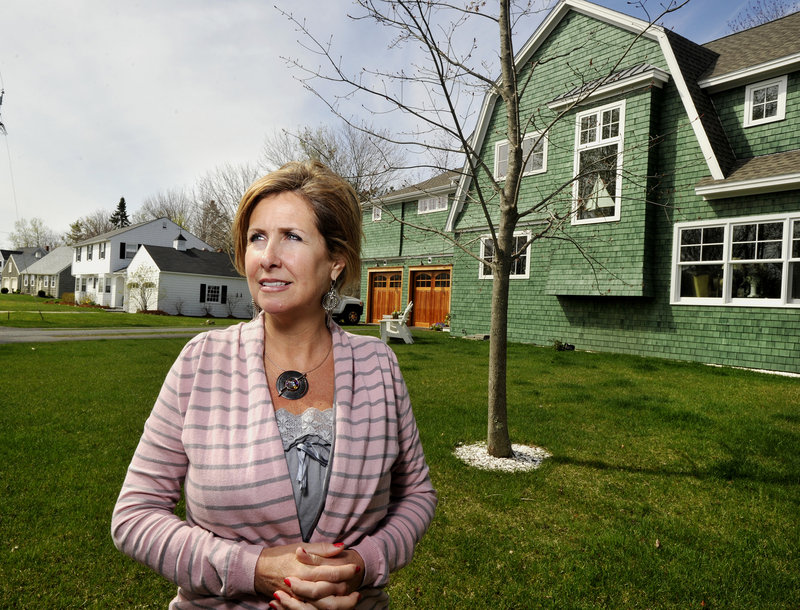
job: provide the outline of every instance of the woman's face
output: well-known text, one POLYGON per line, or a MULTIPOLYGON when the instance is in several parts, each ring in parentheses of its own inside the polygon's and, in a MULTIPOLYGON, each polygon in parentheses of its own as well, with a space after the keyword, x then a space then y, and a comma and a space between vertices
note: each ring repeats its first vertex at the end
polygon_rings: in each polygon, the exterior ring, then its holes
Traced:
POLYGON ((316 317, 321 313, 321 297, 329 289, 331 280, 337 278, 344 266, 343 261, 331 258, 322 234, 317 229, 312 208, 302 197, 293 192, 283 192, 263 198, 254 208, 249 220, 245 261, 245 268, 249 289, 256 304, 267 313, 275 315, 291 314, 294 321, 300 320, 303 316, 316 317))

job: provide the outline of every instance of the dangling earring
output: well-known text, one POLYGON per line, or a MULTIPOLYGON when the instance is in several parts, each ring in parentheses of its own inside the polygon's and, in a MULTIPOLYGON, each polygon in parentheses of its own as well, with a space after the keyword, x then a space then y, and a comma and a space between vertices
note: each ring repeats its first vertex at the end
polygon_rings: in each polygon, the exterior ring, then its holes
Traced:
POLYGON ((330 317, 332 312, 339 304, 341 299, 335 287, 335 280, 332 280, 330 290, 322 297, 322 307, 330 317))

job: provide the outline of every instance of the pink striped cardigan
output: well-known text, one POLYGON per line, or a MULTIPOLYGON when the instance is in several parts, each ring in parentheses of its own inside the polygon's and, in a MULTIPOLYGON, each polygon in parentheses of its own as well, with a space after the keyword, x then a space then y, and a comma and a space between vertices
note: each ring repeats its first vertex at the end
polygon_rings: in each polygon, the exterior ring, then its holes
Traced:
MULTIPOLYGON (((113 514, 111 529, 116 547, 180 585, 170 608, 266 608, 269 600, 255 595, 254 586, 255 563, 263 547, 302 542, 288 469, 269 394, 263 365, 264 327, 261 316, 254 321, 201 334, 188 343, 166 377, 133 458, 113 514), (173 513, 183 485, 186 502, 185 522, 173 513)), ((360 553, 366 563, 360 608, 386 607, 388 600, 383 590, 390 572, 407 564, 433 516, 437 498, 430 480, 408 394, 393 351, 377 339, 350 334, 332 325, 335 378, 335 436, 326 503, 310 541, 342 542, 360 553)))

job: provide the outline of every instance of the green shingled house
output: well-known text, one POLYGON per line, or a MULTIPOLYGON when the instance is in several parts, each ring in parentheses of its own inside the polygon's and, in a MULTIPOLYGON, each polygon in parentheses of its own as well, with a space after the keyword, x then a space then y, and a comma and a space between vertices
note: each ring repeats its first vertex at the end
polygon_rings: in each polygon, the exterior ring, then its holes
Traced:
MULTIPOLYGON (((541 214, 522 218, 517 228, 522 246, 557 206, 571 206, 563 234, 583 248, 562 240, 537 240, 520 256, 510 287, 509 340, 547 344, 560 340, 582 348, 795 372, 800 372, 800 12, 700 46, 677 34, 582 0, 561 0, 515 58, 522 80, 534 70, 523 100, 523 112, 530 125, 526 138, 536 143, 521 186, 520 210, 569 183, 541 214), (541 138, 537 138, 560 112, 563 116, 541 138)), ((461 257, 453 269, 451 293, 452 332, 469 334, 489 332, 491 277, 486 266, 461 257)), ((501 103, 490 95, 484 102, 475 137, 475 148, 502 179, 506 153, 501 103)), ((470 203, 474 185, 462 178, 445 228, 458 236, 479 235, 488 229, 480 207, 470 203)), ((485 258, 492 255, 486 239, 470 240, 485 258)))
MULTIPOLYGON (((668 30, 582 0, 560 0, 516 56, 521 83, 533 72, 522 102, 529 156, 519 200, 521 211, 561 189, 548 205, 519 221, 517 241, 521 247, 542 228, 549 213, 567 211, 562 234, 582 248, 562 239, 537 240, 524 250, 513 271, 509 299, 509 340, 547 345, 559 340, 583 349, 636 354, 800 373, 800 13, 701 45, 668 30)), ((491 268, 468 256, 457 256, 436 237, 404 236, 398 222, 370 227, 372 210, 366 205, 365 280, 370 321, 413 298, 417 271, 447 269, 452 333, 484 334, 490 331, 491 268), (390 307, 380 307, 379 289, 396 283, 400 299, 390 307)), ((492 256, 487 224, 480 206, 472 203, 475 187, 468 178, 460 178, 442 227, 484 259, 492 256)), ((485 100, 474 135, 474 147, 501 180, 508 155, 501 102, 490 94, 485 100)), ((400 191, 391 202, 405 220, 418 200, 400 191)))
POLYGON ((413 302, 410 325, 425 327, 444 322, 450 311, 451 297, 451 279, 454 259, 452 243, 425 229, 444 230, 458 181, 458 173, 445 172, 435 177, 412 186, 395 191, 363 205, 363 220, 365 243, 362 253, 361 294, 366 302, 365 322, 378 322, 384 316, 403 309, 409 301, 413 302))

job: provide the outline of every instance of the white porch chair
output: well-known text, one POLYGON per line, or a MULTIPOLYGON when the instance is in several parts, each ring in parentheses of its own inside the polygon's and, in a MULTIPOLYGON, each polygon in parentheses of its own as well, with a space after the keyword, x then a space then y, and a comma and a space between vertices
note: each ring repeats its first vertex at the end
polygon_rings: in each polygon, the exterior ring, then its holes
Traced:
POLYGON ((410 301, 400 317, 396 319, 389 318, 385 318, 380 321, 380 326, 381 340, 387 344, 389 338, 397 338, 401 339, 407 344, 413 344, 413 338, 407 324, 414 303, 410 301))

